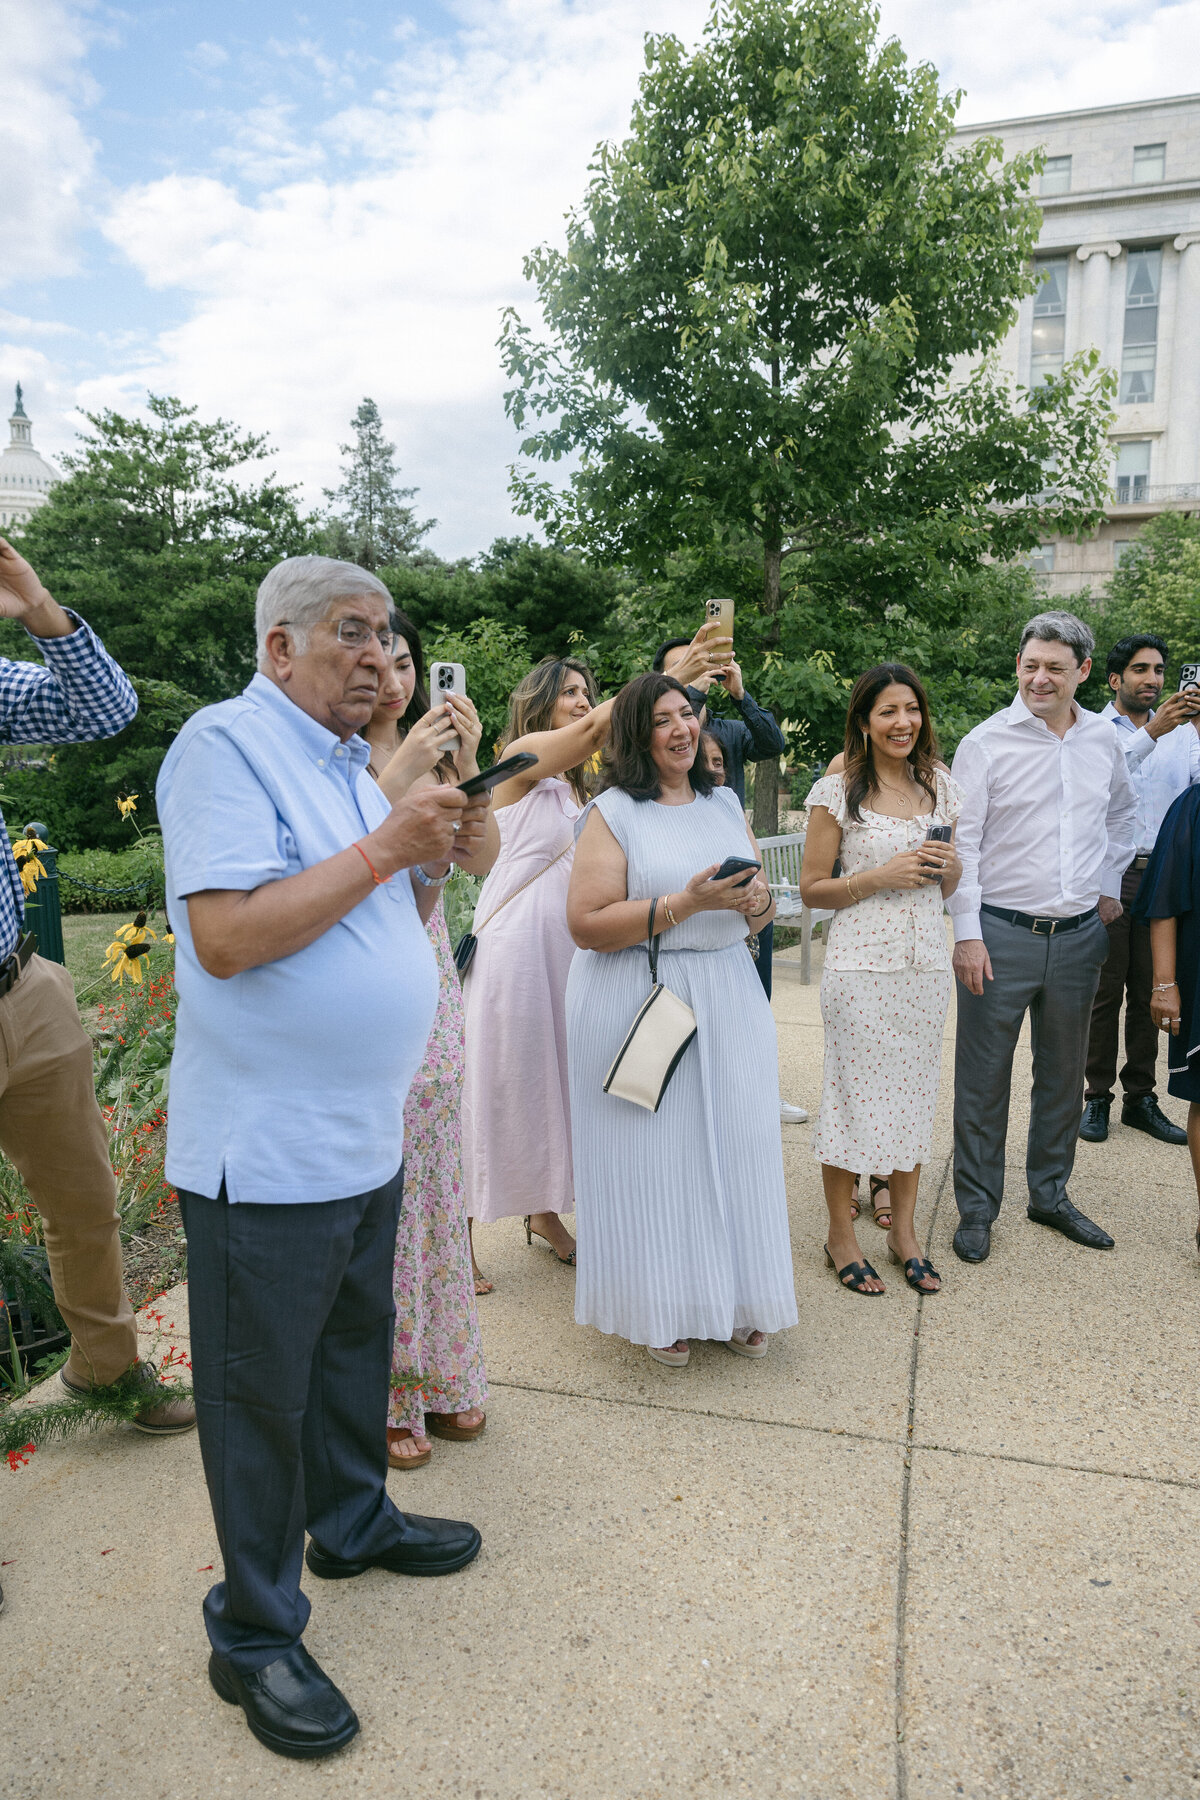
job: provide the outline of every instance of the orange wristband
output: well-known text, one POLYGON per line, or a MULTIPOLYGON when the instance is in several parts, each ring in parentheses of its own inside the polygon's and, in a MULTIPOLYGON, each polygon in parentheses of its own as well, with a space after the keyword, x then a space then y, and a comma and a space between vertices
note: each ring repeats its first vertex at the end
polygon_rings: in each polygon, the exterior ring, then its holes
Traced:
POLYGON ((384 878, 379 876, 361 844, 356 842, 351 846, 356 849, 363 858, 366 863, 375 884, 380 885, 384 885, 384 878))

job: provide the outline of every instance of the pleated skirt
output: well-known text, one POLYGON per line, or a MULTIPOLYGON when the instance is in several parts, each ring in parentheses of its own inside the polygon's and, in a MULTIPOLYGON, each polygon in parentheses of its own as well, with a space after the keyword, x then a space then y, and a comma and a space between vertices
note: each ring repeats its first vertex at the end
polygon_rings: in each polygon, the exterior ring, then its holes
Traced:
POLYGON ((727 1340, 735 1329, 777 1331, 798 1322, 781 1148, 777 1052, 773 1017, 747 949, 741 942, 718 951, 663 951, 658 978, 692 1006, 699 1027, 656 1114, 602 1092, 604 1077, 650 987, 646 951, 576 952, 567 985, 567 1032, 575 1172, 577 1256, 576 1320, 636 1344, 664 1346, 679 1338, 727 1340))

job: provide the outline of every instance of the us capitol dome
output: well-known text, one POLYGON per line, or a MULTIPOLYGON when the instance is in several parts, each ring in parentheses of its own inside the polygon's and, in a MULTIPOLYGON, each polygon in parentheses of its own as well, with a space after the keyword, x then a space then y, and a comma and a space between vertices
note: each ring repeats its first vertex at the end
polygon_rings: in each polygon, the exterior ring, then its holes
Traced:
POLYGON ((32 424, 24 410, 21 385, 17 383, 15 409, 10 418, 10 443, 0 456, 0 529, 23 526, 36 510, 47 501, 51 487, 60 479, 59 472, 37 452, 32 443, 32 424))

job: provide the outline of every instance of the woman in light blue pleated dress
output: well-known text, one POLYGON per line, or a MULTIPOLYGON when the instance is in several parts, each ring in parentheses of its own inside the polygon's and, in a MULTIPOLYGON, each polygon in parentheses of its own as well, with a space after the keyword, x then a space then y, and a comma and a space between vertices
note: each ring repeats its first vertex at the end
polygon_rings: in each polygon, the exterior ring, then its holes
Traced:
POLYGON ((772 897, 760 878, 710 879, 726 857, 759 857, 736 797, 696 759, 699 728, 683 688, 669 676, 649 674, 632 681, 614 702, 603 791, 581 817, 568 901, 568 924, 578 946, 567 987, 567 1023, 577 1222, 576 1320, 645 1347, 655 1360, 677 1366, 687 1362, 690 1338, 717 1340, 743 1356, 765 1355, 768 1334, 797 1323, 778 1113, 778 1071, 774 1022, 745 940, 773 917, 772 897), (605 1076, 650 988, 647 943, 649 901, 655 897, 660 980, 693 1007, 698 1027, 656 1113, 602 1091, 605 1076))

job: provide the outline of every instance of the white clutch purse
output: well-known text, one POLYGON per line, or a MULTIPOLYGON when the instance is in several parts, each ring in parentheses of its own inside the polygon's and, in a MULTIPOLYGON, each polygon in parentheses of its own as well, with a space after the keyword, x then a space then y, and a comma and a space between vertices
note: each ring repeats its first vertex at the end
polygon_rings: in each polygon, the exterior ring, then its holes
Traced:
POLYGON ((637 1013, 602 1085, 605 1092, 656 1112, 679 1063, 698 1031, 694 1013, 687 1003, 657 981, 658 939, 653 933, 655 901, 650 906, 648 927, 651 992, 637 1013))

